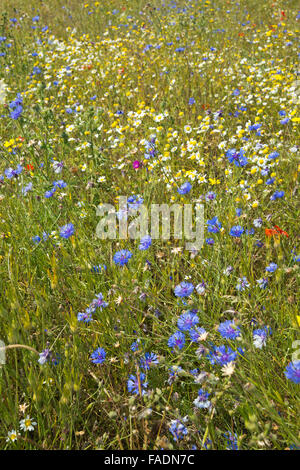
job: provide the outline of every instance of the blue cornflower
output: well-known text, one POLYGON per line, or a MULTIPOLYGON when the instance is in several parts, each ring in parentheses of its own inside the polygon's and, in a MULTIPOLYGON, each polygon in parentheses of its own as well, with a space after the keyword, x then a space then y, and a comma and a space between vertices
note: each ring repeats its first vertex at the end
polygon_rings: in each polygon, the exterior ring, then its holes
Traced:
POLYGON ((201 327, 196 327, 189 330, 189 333, 191 341, 194 342, 198 343, 199 342, 203 339, 203 340, 206 339, 207 333, 205 329, 201 327))
POLYGON ((107 266, 106 265, 102 265, 98 264, 100 265, 94 265, 91 270, 93 272, 99 273, 100 272, 105 271, 107 270, 107 266))
POLYGON ((267 185, 271 185, 275 182, 275 178, 273 177, 274 178, 270 178, 264 183, 267 185))
POLYGON ((240 327, 236 326, 234 321, 228 320, 221 323, 218 328, 218 332, 220 333, 223 338, 230 339, 235 339, 239 337, 240 337, 241 332, 240 327))
POLYGON ((280 121, 280 124, 284 125, 287 124, 290 120, 290 118, 286 117, 286 118, 280 121))
POLYGON ((46 348, 40 354, 39 352, 39 356, 38 363, 42 365, 49 361, 52 355, 52 354, 50 350, 46 348))
POLYGON ((177 323, 179 330, 183 331, 187 331, 196 326, 199 322, 199 318, 196 313, 192 311, 188 311, 188 312, 181 315, 180 316, 177 323))
POLYGON ((236 149, 231 149, 227 151, 226 156, 231 164, 232 162, 238 167, 243 167, 247 165, 248 161, 244 154, 246 152, 242 149, 239 150, 241 151, 236 151, 236 149))
POLYGON ((37 244, 38 243, 41 241, 41 236, 40 238, 37 234, 36 236, 32 237, 33 242, 37 244))
POLYGON ((127 201, 129 209, 136 210, 138 209, 140 205, 144 202, 144 199, 142 197, 134 195, 133 195, 129 197, 128 196, 127 201))
POLYGON ((179 194, 183 195, 189 193, 191 191, 192 187, 191 183, 187 182, 183 183, 177 190, 179 194))
POLYGON ((15 176, 19 175, 22 171, 23 169, 21 165, 18 165, 16 169, 9 168, 4 171, 6 177, 9 179, 13 178, 15 176))
POLYGON ((263 328, 254 330, 253 333, 253 343, 255 347, 260 349, 264 346, 266 345, 267 336, 272 334, 272 331, 270 327, 264 326, 263 328))
POLYGON ((211 219, 207 221, 207 227, 208 225, 207 231, 213 233, 218 233, 222 227, 221 223, 219 221, 217 216, 216 216, 211 219))
POLYGON ((108 303, 104 301, 102 292, 101 294, 100 292, 99 294, 97 294, 95 299, 93 300, 91 304, 91 308, 96 309, 96 308, 100 308, 100 310, 108 306, 108 303))
POLYGON ((192 96, 190 99, 189 97, 189 105, 191 105, 195 104, 196 101, 195 100, 192 96))
POLYGON ((272 262, 273 263, 271 263, 266 267, 266 271, 272 273, 276 271, 278 267, 277 264, 272 262))
POLYGON ((285 193, 284 191, 280 191, 276 190, 270 197, 270 200, 273 201, 277 199, 283 198, 285 193))
POLYGON ((128 263, 129 259, 132 257, 132 253, 128 250, 126 248, 115 253, 114 257, 113 255, 113 260, 115 263, 116 264, 122 266, 128 263))
POLYGON ((268 284, 268 279, 266 278, 263 278, 259 279, 256 281, 258 285, 261 289, 266 289, 266 288, 268 284))
POLYGON ((127 383, 127 385, 128 391, 132 393, 133 394, 138 395, 140 394, 140 390, 141 388, 141 393, 143 396, 146 392, 146 389, 148 385, 148 384, 145 380, 146 376, 144 373, 140 373, 138 379, 138 377, 130 374, 127 383))
POLYGON ((92 353, 90 359, 93 363, 97 364, 101 364, 105 361, 106 355, 106 353, 104 349, 105 348, 99 347, 92 353))
POLYGON ((208 245, 214 245, 215 242, 213 238, 209 237, 211 238, 206 238, 205 241, 208 245))
POLYGON ((11 168, 7 168, 9 169, 5 169, 4 174, 5 172, 5 176, 9 179, 13 178, 14 175, 15 177, 15 171, 11 168))
POLYGON ((60 236, 63 238, 67 239, 74 234, 75 230, 74 229, 74 225, 72 223, 68 223, 60 228, 60 236))
POLYGON ((174 290, 175 296, 180 297, 186 297, 190 296, 193 292, 194 288, 193 284, 188 282, 183 281, 178 285, 176 286, 174 290))
POLYGON ((168 346, 172 348, 177 348, 180 350, 184 347, 185 343, 185 336, 181 331, 177 331, 169 338, 168 342, 168 346))
POLYGON ((42 237, 43 235, 43 240, 46 241, 49 237, 49 233, 48 233, 44 231, 43 230, 42 237))
POLYGON ((242 291, 249 287, 250 287, 250 285, 245 276, 242 276, 244 277, 238 279, 238 285, 237 283, 236 288, 238 291, 242 291))
POLYGON ((12 119, 17 120, 20 116, 23 110, 23 107, 20 105, 17 106, 11 111, 10 116, 12 119))
POLYGON ((261 218, 258 218, 253 220, 253 225, 258 228, 260 228, 262 226, 262 222, 263 222, 261 218))
POLYGON ((58 180, 58 181, 53 182, 53 187, 61 189, 65 188, 67 185, 67 183, 62 180, 58 180))
POLYGON ((44 196, 45 198, 49 198, 53 197, 54 193, 55 195, 56 190, 55 186, 53 189, 45 192, 44 196))
POLYGON ((236 237, 240 237, 244 231, 244 228, 238 225, 239 226, 233 226, 230 230, 230 235, 236 237))
POLYGON ((139 350, 139 346, 140 340, 139 338, 138 340, 132 343, 130 347, 130 349, 134 352, 138 351, 139 350))
POLYGON ((225 433, 224 436, 226 438, 227 444, 228 445, 227 450, 238 450, 238 447, 237 438, 236 434, 232 434, 230 431, 229 433, 225 433))
POLYGON ((213 351, 211 351, 207 357, 210 363, 214 365, 215 364, 217 364, 223 366, 229 363, 234 361, 237 358, 238 354, 236 351, 234 351, 229 347, 226 348, 224 345, 222 345, 218 347, 214 347, 213 351))
POLYGON ((188 434, 188 431, 184 424, 179 420, 177 418, 176 420, 172 420, 170 424, 169 430, 173 436, 174 440, 177 442, 183 438, 184 436, 188 434))
POLYGON ((290 362, 287 366, 284 372, 287 378, 296 384, 299 384, 300 382, 300 360, 295 360, 297 361, 290 362))
POLYGON ((25 196, 27 193, 28 192, 32 190, 33 186, 32 182, 28 183, 23 189, 22 187, 22 194, 25 196))
POLYGON ((204 390, 203 389, 199 389, 198 393, 198 397, 193 401, 194 405, 198 408, 204 409, 208 409, 211 407, 211 403, 209 399, 210 394, 204 390))
POLYGON ((182 367, 178 366, 173 366, 168 369, 169 373, 169 375, 168 382, 170 386, 178 377, 179 375, 183 370, 182 367))
POLYGON ((276 151, 272 152, 272 153, 268 155, 268 159, 273 160, 275 159, 280 155, 279 152, 276 151))
POLYGON ((216 199, 216 194, 212 191, 208 192, 205 196, 205 200, 208 201, 206 202, 211 201, 216 199))
POLYGON ((148 370, 149 370, 151 365, 153 364, 157 364, 159 363, 157 355, 153 353, 150 353, 146 352, 144 357, 140 360, 140 365, 143 369, 148 370))
POLYGON ((152 240, 150 235, 147 235, 140 239, 139 249, 143 251, 148 249, 151 245, 152 244, 152 240))
POLYGON ((82 321, 86 323, 88 323, 92 321, 92 312, 88 309, 84 312, 79 312, 77 315, 77 319, 78 321, 82 321))

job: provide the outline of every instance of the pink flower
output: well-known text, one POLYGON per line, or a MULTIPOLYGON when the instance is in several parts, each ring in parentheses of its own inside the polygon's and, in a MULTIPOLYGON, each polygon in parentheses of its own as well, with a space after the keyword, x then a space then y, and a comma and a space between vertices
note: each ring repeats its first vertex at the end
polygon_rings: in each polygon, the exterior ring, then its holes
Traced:
POLYGON ((138 168, 142 167, 142 162, 138 161, 140 160, 135 160, 133 163, 133 168, 136 169, 140 169, 138 168))

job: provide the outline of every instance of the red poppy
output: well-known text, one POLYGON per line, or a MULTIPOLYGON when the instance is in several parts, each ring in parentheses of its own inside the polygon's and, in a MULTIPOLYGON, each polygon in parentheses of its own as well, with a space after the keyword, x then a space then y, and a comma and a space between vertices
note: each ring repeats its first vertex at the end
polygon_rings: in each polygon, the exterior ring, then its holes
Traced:
POLYGON ((288 232, 283 231, 279 226, 275 225, 274 226, 279 234, 283 235, 287 237, 288 237, 290 236, 286 233, 288 232))
POLYGON ((265 235, 268 237, 274 236, 279 233, 276 230, 272 229, 265 229, 265 235))
POLYGON ((28 171, 33 171, 34 170, 34 166, 32 164, 28 164, 27 163, 26 168, 28 171))
POLYGON ((279 235, 285 235, 283 236, 289 237, 289 235, 278 226, 276 225, 274 225, 275 229, 265 229, 265 235, 268 237, 279 235))

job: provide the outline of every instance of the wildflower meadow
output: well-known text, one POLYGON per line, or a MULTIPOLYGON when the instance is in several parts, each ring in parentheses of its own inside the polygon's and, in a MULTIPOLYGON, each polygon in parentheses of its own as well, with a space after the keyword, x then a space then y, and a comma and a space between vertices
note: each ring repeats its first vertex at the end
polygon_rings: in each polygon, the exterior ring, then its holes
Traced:
POLYGON ((166 450, 299 450, 300 319, 299 306, 299 124, 300 82, 299 3, 295 0, 86 0, 0 0, 0 449, 5 450, 166 450))

